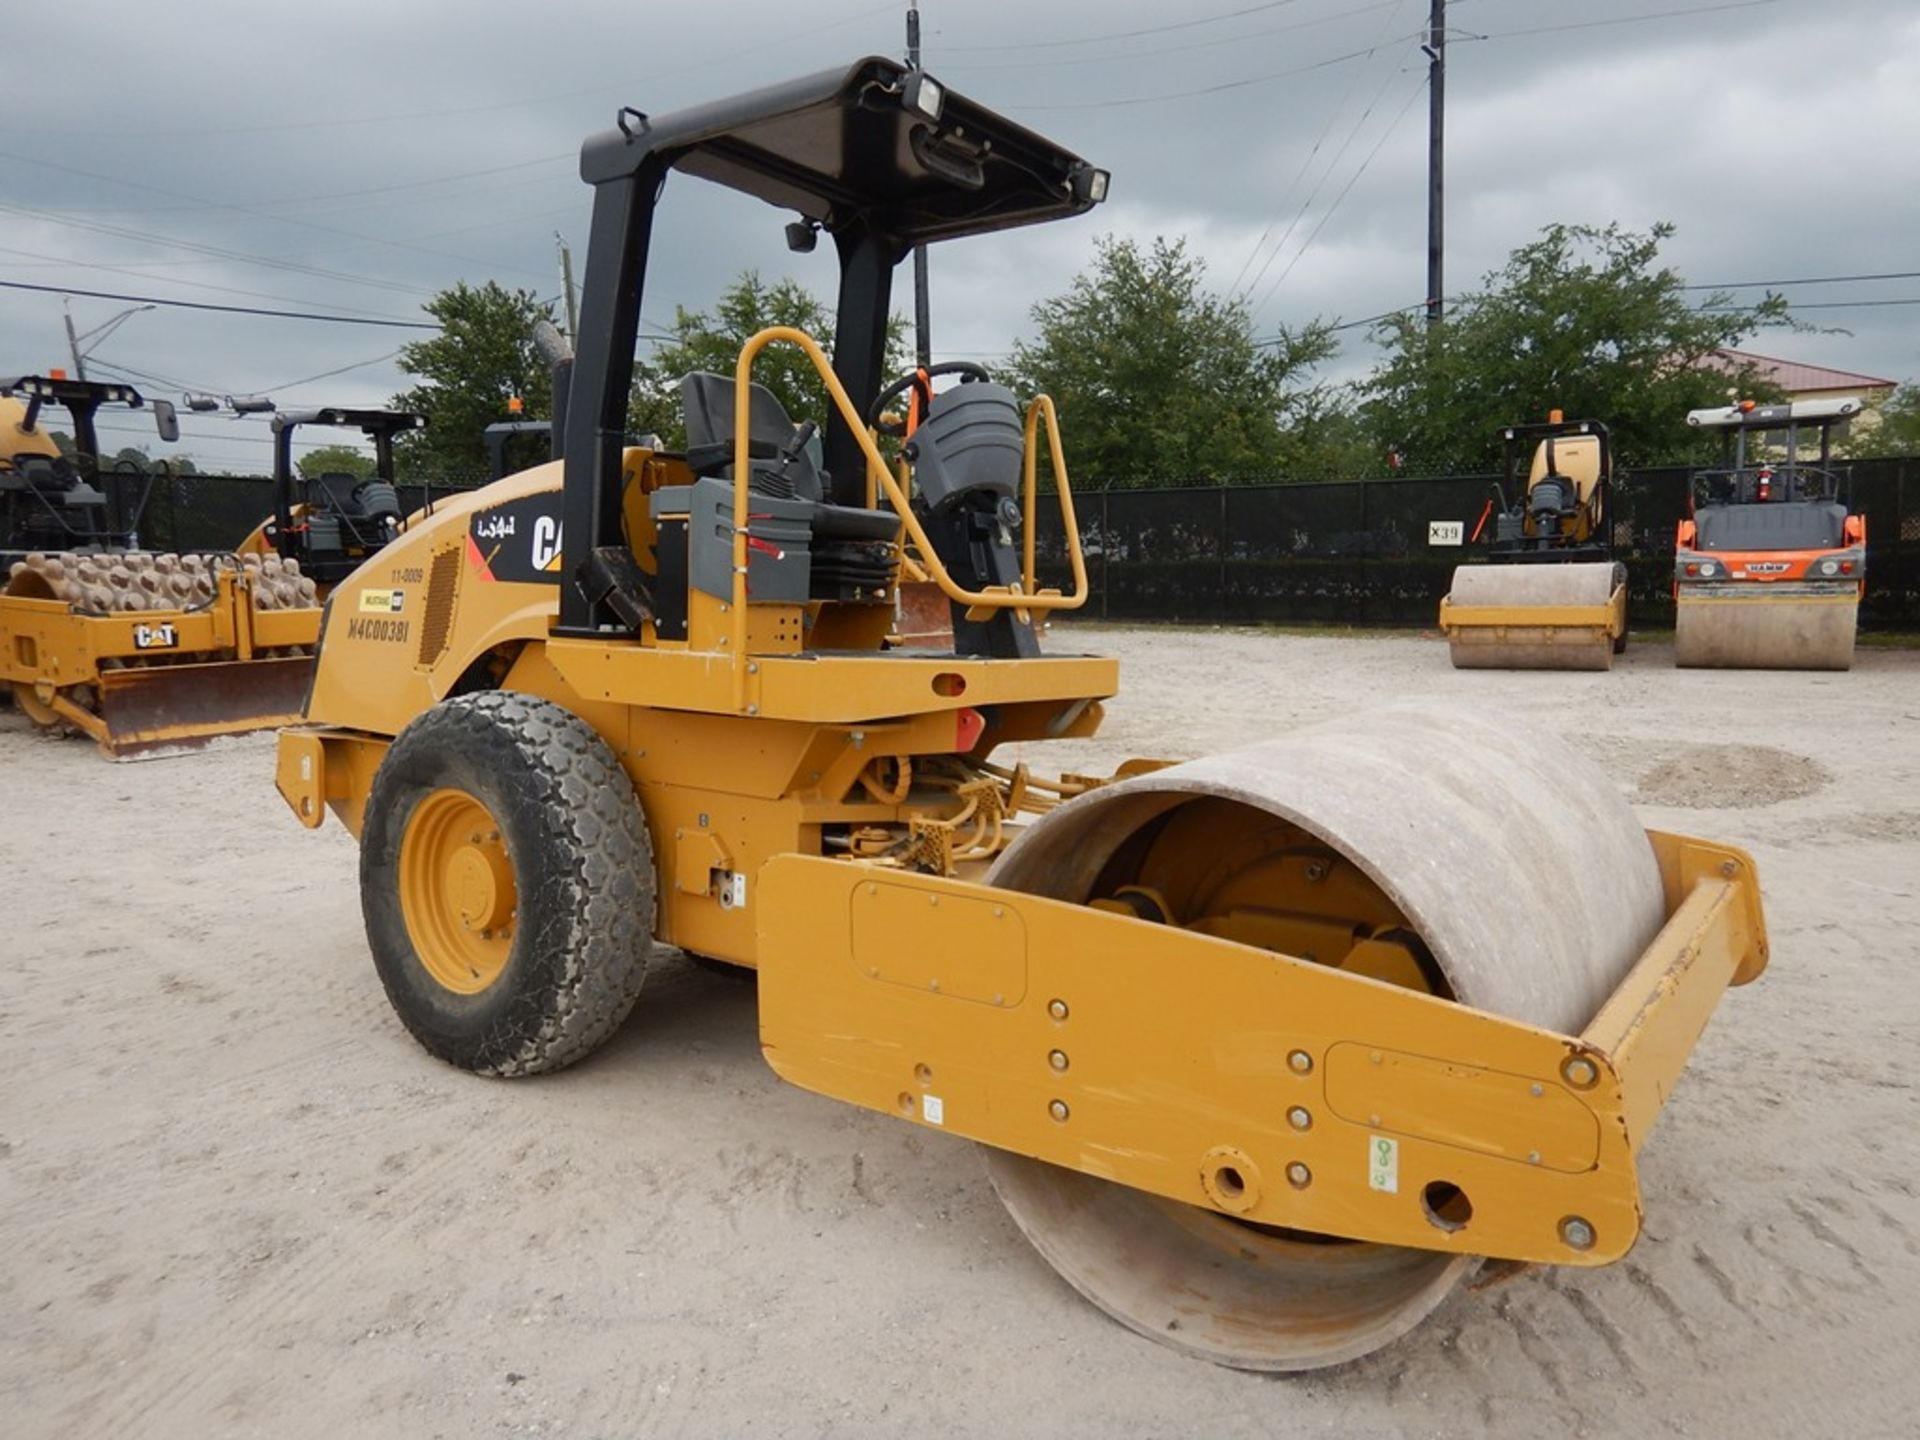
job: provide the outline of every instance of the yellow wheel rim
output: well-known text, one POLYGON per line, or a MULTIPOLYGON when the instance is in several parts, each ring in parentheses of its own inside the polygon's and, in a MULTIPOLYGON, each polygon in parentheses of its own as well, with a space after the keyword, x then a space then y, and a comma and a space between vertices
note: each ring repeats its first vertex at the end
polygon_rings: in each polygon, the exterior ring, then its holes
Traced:
POLYGON ((491 986, 504 971, 513 946, 517 892, 512 864, 497 822, 483 804, 462 789, 444 788, 429 793, 416 806, 401 840, 399 863, 399 892, 403 914, 416 955, 433 980, 446 989, 462 995, 477 994, 491 986))

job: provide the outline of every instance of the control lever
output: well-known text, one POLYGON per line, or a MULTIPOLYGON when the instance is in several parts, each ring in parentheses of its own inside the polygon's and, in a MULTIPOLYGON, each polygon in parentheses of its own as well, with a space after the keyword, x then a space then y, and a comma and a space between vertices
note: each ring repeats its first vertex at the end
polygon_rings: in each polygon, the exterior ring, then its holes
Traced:
POLYGON ((762 491, 782 498, 795 499, 794 487, 788 476, 789 470, 799 459, 818 430, 817 424, 810 420, 796 427, 791 439, 778 453, 776 467, 763 478, 762 491))

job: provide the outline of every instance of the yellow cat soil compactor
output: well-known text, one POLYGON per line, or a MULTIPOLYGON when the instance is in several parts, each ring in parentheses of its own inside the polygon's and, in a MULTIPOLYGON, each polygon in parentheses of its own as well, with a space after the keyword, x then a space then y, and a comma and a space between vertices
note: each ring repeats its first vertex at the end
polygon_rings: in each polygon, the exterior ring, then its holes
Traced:
POLYGON ((1865 516, 1851 512, 1841 488, 1846 475, 1832 465, 1832 432, 1862 410, 1858 397, 1762 405, 1752 402, 1689 412, 1689 425, 1724 432, 1727 463, 1692 476, 1689 513, 1678 525, 1674 577, 1677 664, 1686 667, 1846 670, 1851 667, 1866 568, 1865 516), (1801 457, 1802 432, 1812 427, 1820 434, 1818 463, 1801 457), (1777 453, 1764 447, 1776 435, 1782 444, 1777 453))
POLYGON ((1557 410, 1547 423, 1515 426, 1502 431, 1506 472, 1482 511, 1469 543, 1486 545, 1486 560, 1458 567, 1438 618, 1455 668, 1605 670, 1627 644, 1625 567, 1611 559, 1612 457, 1607 427, 1596 421, 1566 422, 1557 410), (1531 457, 1523 482, 1519 462, 1531 457))
MULTIPOLYGON (((313 582, 277 556, 155 553, 138 548, 138 523, 155 475, 101 471, 94 416, 103 405, 146 406, 131 386, 68 379, 57 375, 0 381, 0 456, 0 557, 7 574, 0 596, 0 681, 22 712, 44 729, 85 733, 116 757, 199 744, 211 736, 274 727, 298 718, 321 620, 313 582), (61 458, 42 424, 49 403, 67 410, 76 449, 72 459, 61 458)), ((155 401, 161 437, 170 440, 179 434, 171 406, 155 401)))
POLYGON ((1642 830, 1607 780, 1560 743, 1448 710, 1391 710, 1185 765, 1133 761, 1112 777, 1036 778, 1005 747, 1094 734, 1119 681, 1110 659, 1041 651, 1037 621, 1082 604, 1088 584, 1052 410, 971 367, 938 391, 893 468, 874 431, 901 382, 881 374, 891 275, 912 248, 1083 214, 1106 196, 1107 175, 1051 142, 890 59, 842 69, 660 117, 626 110, 581 153, 594 208, 563 458, 441 505, 333 593, 305 725, 282 732, 276 783, 305 825, 334 812, 359 839, 363 910, 373 959, 400 1019, 430 1053, 473 1072, 520 1077, 580 1061, 622 1025, 659 946, 757 970, 762 1050, 781 1077, 827 1096, 984 1143, 994 1186, 1042 1255, 1091 1300, 1140 1333, 1212 1361, 1255 1369, 1310 1369, 1367 1353, 1408 1330, 1487 1258, 1584 1266, 1618 1260, 1642 1226, 1635 1161, 1724 987, 1758 975, 1767 951, 1752 864, 1728 846, 1642 830), (784 327, 751 338, 732 377, 688 376, 685 454, 622 442, 655 205, 668 178, 702 178, 795 213, 789 243, 829 236, 840 265, 833 351, 784 327), (955 644, 944 651, 887 646, 904 542, 955 607, 955 644), (751 376, 774 345, 804 352, 832 394, 830 413, 795 422, 751 376), (1040 460, 1052 466, 1072 577, 1066 593, 1039 584, 1032 551, 1040 460))

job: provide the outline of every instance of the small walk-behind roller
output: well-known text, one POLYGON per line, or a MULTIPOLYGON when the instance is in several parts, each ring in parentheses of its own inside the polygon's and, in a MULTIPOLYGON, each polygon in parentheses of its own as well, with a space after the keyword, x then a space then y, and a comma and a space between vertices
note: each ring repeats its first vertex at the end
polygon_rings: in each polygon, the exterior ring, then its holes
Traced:
POLYGON ((1606 670, 1627 644, 1626 569, 1612 559, 1612 457, 1607 426, 1595 421, 1567 421, 1555 410, 1547 423, 1511 426, 1502 432, 1506 470, 1479 517, 1469 542, 1485 548, 1485 558, 1457 567, 1438 616, 1454 668, 1606 670))

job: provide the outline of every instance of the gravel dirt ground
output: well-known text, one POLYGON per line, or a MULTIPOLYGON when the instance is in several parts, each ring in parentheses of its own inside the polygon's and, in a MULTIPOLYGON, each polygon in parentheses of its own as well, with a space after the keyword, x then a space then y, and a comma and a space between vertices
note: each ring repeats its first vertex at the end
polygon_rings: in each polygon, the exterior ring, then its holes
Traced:
POLYGON ((1406 695, 1440 695, 1534 717, 1595 754, 1653 824, 1748 845, 1760 861, 1775 945, 1771 972, 1726 998, 1643 1159, 1648 1227, 1628 1261, 1601 1272, 1541 1271, 1453 1298, 1411 1337, 1363 1362, 1299 1379, 1216 1370, 1135 1338, 1075 1296, 1016 1235, 969 1144, 781 1086, 757 1055, 753 986, 667 959, 628 1025, 598 1057, 558 1077, 506 1083, 459 1074, 421 1053, 391 1014, 364 949, 353 843, 336 822, 307 834, 272 794, 270 738, 228 741, 200 755, 122 765, 0 720, 0 1433, 8 1437, 866 1435, 1907 1436, 1920 1424, 1920 1111, 1920 652, 1863 650, 1851 674, 1677 672, 1663 647, 1636 648, 1612 674, 1454 673, 1438 641, 1074 628, 1054 645, 1120 654, 1127 684, 1101 740, 1027 758, 1081 768, 1135 754, 1193 756, 1406 695))

